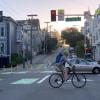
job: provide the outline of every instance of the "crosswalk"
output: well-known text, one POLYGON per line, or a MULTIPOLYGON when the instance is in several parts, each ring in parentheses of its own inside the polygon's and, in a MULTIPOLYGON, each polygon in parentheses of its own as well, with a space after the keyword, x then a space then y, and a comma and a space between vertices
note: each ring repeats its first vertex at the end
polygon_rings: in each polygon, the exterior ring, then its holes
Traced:
MULTIPOLYGON (((51 74, 52 73, 56 72, 54 71, 50 71, 46 70, 48 71, 41 71, 41 75, 42 73, 46 75, 43 76, 41 77, 36 77, 32 78, 34 77, 27 78, 23 77, 25 78, 20 78, 10 82, 10 83, 7 84, 16 85, 14 84, 19 85, 24 85, 37 83, 35 84, 41 84, 47 80, 51 74)), ((4 72, 0 74, 6 75, 13 74, 11 73, 16 74, 23 74, 30 73, 30 71, 21 71, 17 72, 4 72)), ((100 80, 98 80, 94 78, 88 77, 87 79, 87 83, 88 82, 100 81, 100 80)), ((0 82, 3 81, 7 80, 5 79, 7 78, 2 79, 4 78, 0 78, 0 82)), ((100 75, 96 75, 96 77, 100 77, 100 75)), ((68 80, 68 82, 71 82, 71 80, 68 80)))
POLYGON ((6 72, 0 73, 5 75, 12 74, 25 74, 30 72, 28 71, 21 71, 17 72, 6 72))
MULTIPOLYGON (((47 75, 41 78, 37 77, 31 78, 26 78, 18 79, 8 84, 15 85, 27 85, 36 83, 37 84, 41 84, 49 78, 50 74, 48 75, 47 75)), ((96 81, 98 80, 90 79, 88 77, 87 82, 91 82, 96 81)), ((0 79, 0 81, 5 81, 5 79, 0 79)), ((71 82, 70 78, 67 82, 71 82)))

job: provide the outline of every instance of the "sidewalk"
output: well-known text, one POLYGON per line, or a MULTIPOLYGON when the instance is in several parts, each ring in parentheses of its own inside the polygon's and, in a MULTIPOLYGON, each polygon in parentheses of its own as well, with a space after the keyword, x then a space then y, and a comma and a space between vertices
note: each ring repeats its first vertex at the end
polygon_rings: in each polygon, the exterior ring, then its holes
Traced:
POLYGON ((26 62, 25 63, 25 67, 24 69, 23 64, 18 65, 15 67, 3 68, 0 70, 0 74, 2 72, 9 72, 22 71, 36 70, 46 67, 44 66, 47 66, 48 62, 46 60, 51 56, 48 54, 40 54, 42 55, 38 55, 34 56, 33 60, 32 61, 33 65, 32 63, 32 66, 30 66, 30 60, 26 62))

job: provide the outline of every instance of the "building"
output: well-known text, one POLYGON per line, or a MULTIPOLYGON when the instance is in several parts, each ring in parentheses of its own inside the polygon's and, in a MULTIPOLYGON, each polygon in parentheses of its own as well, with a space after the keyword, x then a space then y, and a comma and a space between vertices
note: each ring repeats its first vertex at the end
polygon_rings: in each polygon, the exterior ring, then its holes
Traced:
POLYGON ((98 9, 95 10, 95 13, 94 18, 92 22, 92 34, 93 32, 92 37, 92 45, 95 59, 98 61, 100 61, 100 4, 98 8, 98 9))
POLYGON ((17 33, 16 29, 17 31, 17 25, 16 21, 11 18, 12 17, 7 17, 3 16, 3 20, 4 21, 0 22, 0 63, 3 64, 7 64, 11 62, 11 54, 18 52, 19 54, 20 50, 18 50, 18 46, 20 48, 19 46, 20 42, 21 42, 19 38, 16 38, 17 36, 16 32, 17 33), (19 43, 17 42, 20 41, 19 43))
POLYGON ((25 52, 26 54, 31 52, 31 40, 32 38, 32 51, 33 55, 36 54, 41 51, 42 48, 43 34, 40 28, 40 24, 38 19, 35 19, 31 20, 18 20, 17 23, 20 23, 22 25, 23 31, 23 47, 25 50, 25 52), (31 33, 32 33, 32 37, 31 38, 31 33))
POLYGON ((84 32, 85 36, 87 36, 90 42, 90 47, 91 45, 92 49, 93 56, 96 61, 100 61, 100 4, 98 8, 98 9, 95 10, 95 12, 94 16, 89 16, 87 17, 85 22, 84 25, 84 32))

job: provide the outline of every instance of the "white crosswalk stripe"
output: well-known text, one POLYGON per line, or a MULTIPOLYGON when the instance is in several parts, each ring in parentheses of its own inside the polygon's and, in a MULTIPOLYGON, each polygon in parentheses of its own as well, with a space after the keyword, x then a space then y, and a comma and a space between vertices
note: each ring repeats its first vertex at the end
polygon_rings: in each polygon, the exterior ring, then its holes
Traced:
MULTIPOLYGON (((95 80, 90 79, 86 79, 87 82, 91 82, 95 80)), ((71 80, 68 80, 68 82, 71 82, 71 80)), ((75 81, 75 80, 74 79, 74 81, 75 81)), ((84 80, 83 79, 83 81, 84 81, 84 80)))
POLYGON ((48 75, 46 76, 36 83, 38 83, 39 84, 46 80, 50 75, 48 75))
POLYGON ((7 75, 10 74, 25 74, 30 72, 28 71, 20 71, 18 72, 4 72, 0 74, 3 74, 7 75))

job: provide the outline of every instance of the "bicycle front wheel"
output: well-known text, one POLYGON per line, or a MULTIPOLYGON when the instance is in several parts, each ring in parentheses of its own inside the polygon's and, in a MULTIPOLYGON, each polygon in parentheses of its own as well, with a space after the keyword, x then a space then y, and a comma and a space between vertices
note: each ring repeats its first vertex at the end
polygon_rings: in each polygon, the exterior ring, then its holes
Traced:
POLYGON ((62 76, 60 75, 62 74, 55 73, 53 74, 49 77, 49 82, 50 86, 54 88, 58 88, 61 87, 64 81, 62 76))
POLYGON ((73 74, 71 81, 74 87, 79 88, 81 88, 85 86, 86 84, 86 79, 85 75, 81 74, 73 74))

